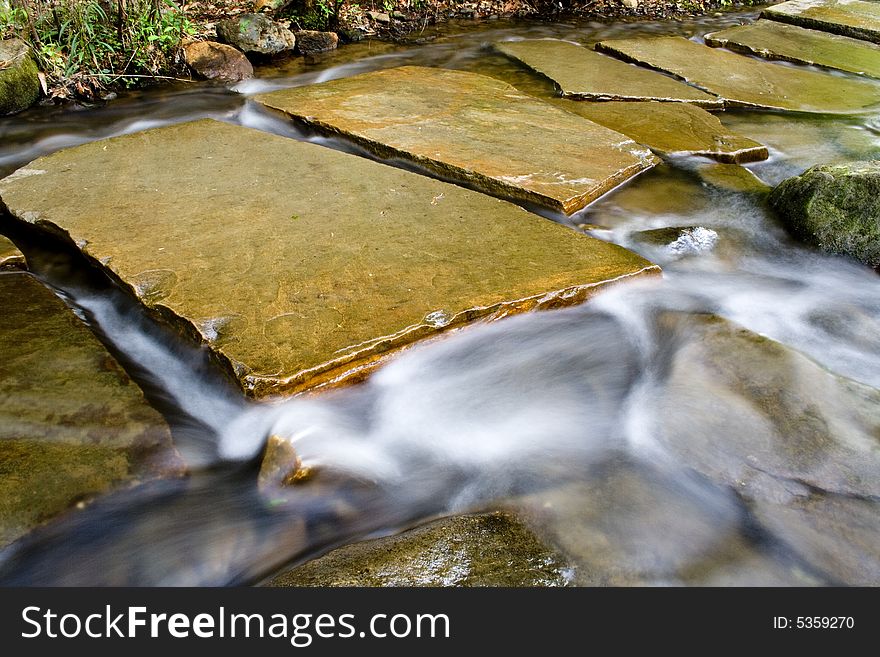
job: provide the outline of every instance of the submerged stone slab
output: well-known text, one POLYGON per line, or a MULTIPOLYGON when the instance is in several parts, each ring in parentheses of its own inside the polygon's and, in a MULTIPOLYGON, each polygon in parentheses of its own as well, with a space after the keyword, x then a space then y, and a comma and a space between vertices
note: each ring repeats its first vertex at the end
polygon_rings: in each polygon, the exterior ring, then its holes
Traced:
POLYGON ((769 58, 811 65, 817 65, 880 78, 880 46, 861 40, 773 21, 760 20, 753 24, 738 26, 710 34, 705 35, 704 40, 709 45, 769 58))
POLYGON ((880 87, 868 81, 843 79, 816 71, 800 70, 767 62, 763 62, 727 51, 709 47, 675 36, 625 39, 602 42, 596 45, 600 49, 626 59, 666 71, 699 87, 723 97, 730 105, 804 112, 827 113, 853 113, 865 111, 880 103, 880 87))
POLYGON ((543 543, 514 516, 503 512, 444 518, 395 536, 358 543, 339 548, 276 577, 268 582, 268 586, 403 586, 510 587, 565 586, 569 584, 568 567, 563 559, 543 543))
POLYGON ((161 415, 147 404, 141 391, 95 337, 64 303, 26 272, 4 272, 0 274, 0 410, 0 545, 8 544, 34 527, 92 496, 148 478, 182 472, 182 464, 172 444, 169 428, 161 415))
POLYGON ((563 97, 586 100, 609 100, 662 101, 688 103, 704 106, 722 107, 723 102, 717 96, 707 93, 657 72, 631 65, 578 45, 565 41, 544 39, 495 43, 495 49, 548 78, 556 84, 563 97))
POLYGON ((569 110, 607 127, 620 132, 659 153, 666 155, 689 154, 707 156, 726 163, 741 163, 766 159, 769 155, 766 147, 746 137, 737 134, 724 127, 714 115, 700 108, 680 103, 640 102, 614 102, 592 103, 567 103, 569 110))
POLYGON ((870 41, 880 43, 880 3, 858 0, 793 0, 763 9, 761 17, 805 27, 870 41))
POLYGON ((503 81, 468 72, 417 67, 402 67, 256 96, 256 100, 330 134, 340 134, 360 144, 379 156, 403 158, 451 179, 464 181, 488 193, 533 202, 570 214, 658 162, 651 152, 620 134, 522 93, 503 81))
POLYGON ((7 238, 0 236, 0 269, 25 268, 25 259, 23 255, 11 241, 7 238))
POLYGON ((38 174, 0 179, 0 195, 14 217, 67 235, 86 255, 116 278, 156 315, 210 347, 247 393, 256 396, 300 390, 361 375, 385 356, 417 340, 475 320, 499 318, 515 312, 579 302, 602 284, 659 269, 626 249, 599 241, 531 214, 514 205, 429 178, 327 148, 210 120, 201 120, 91 143, 43 157, 27 166, 38 174))

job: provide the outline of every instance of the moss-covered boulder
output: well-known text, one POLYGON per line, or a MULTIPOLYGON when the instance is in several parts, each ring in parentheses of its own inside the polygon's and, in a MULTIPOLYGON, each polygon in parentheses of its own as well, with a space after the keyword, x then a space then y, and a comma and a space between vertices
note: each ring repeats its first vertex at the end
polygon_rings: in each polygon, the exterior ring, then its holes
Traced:
POLYGON ((813 167, 801 175, 783 181, 771 193, 770 202, 787 228, 794 236, 827 252, 851 256, 876 269, 880 266, 880 162, 869 161, 813 167))
POLYGON ((30 54, 28 46, 23 42, 17 39, 0 40, 0 115, 6 115, 22 111, 35 103, 39 97, 40 91, 40 84, 37 67, 30 54))
POLYGON ((338 548, 319 558, 299 566, 268 581, 266 585, 279 587, 330 586, 439 586, 476 587, 504 586, 509 587, 564 586, 570 585, 570 570, 566 562, 552 549, 544 544, 514 516, 506 513, 490 513, 444 518, 395 536, 366 541, 338 548))

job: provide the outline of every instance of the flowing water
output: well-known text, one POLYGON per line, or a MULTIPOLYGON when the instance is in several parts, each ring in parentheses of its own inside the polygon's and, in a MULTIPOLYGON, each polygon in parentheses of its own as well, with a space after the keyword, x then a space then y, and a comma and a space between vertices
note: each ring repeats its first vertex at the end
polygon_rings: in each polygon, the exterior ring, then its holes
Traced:
MULTIPOLYGON (((252 584, 280 569, 350 541, 393 532, 442 514, 500 508, 513 509, 571 564, 570 581, 576 584, 880 584, 880 277, 866 267, 799 246, 785 234, 759 194, 707 159, 675 158, 634 180, 570 219, 542 214, 638 251, 664 267, 664 278, 621 284, 577 308, 526 315, 457 331, 444 339, 411 348, 360 386, 319 395, 257 404, 245 401, 213 368, 204 352, 164 335, 128 297, 70 253, 26 232, 12 236, 29 257, 32 269, 84 317, 166 416, 193 474, 184 480, 158 481, 104 497, 83 510, 48 524, 3 553, 0 582, 23 584, 252 584), (258 491, 259 456, 270 434, 289 437, 315 478, 286 490, 258 491), (671 227, 699 227, 664 243, 645 241, 642 231, 671 227)), ((208 116, 359 153, 343 142, 309 136, 247 99, 250 94, 406 64, 465 69, 501 78, 536 96, 552 97, 553 87, 488 50, 484 44, 507 38, 556 37, 587 43, 615 36, 664 33, 695 37, 737 23, 754 12, 684 22, 509 24, 468 25, 413 45, 364 43, 346 47, 316 62, 297 61, 260 72, 261 77, 230 90, 199 84, 141 92, 95 108, 39 109, 0 121, 0 174, 5 175, 39 155, 82 142, 208 116)), ((773 184, 814 164, 880 156, 880 116, 813 118, 765 112, 728 112, 720 116, 727 126, 769 146, 771 159, 746 167, 764 182, 773 184)))

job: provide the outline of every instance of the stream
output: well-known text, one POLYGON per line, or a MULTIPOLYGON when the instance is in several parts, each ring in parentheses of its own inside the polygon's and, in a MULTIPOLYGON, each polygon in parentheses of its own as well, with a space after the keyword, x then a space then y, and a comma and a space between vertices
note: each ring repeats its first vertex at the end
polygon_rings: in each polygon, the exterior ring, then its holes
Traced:
MULTIPOLYGON (((569 563, 568 583, 582 585, 823 585, 880 584, 880 277, 863 265, 801 246, 786 234, 759 193, 717 176, 711 159, 671 158, 568 218, 542 210, 543 216, 636 251, 663 267, 663 277, 619 284, 578 307, 524 315, 456 330, 446 338, 411 347, 359 386, 290 399, 251 403, 213 366, 206 352, 165 333, 134 301, 72 251, 26 231, 10 236, 27 256, 30 269, 79 313, 166 418, 191 474, 183 479, 159 480, 101 497, 79 513, 63 515, 0 553, 0 583, 8 585, 253 585, 342 544, 397 532, 443 515, 498 509, 512 510, 569 563), (256 487, 262 449, 270 435, 292 438, 297 454, 317 475, 273 498, 256 487), (644 240, 644 230, 699 227, 660 243, 644 240)), ((460 69, 498 77, 537 97, 552 98, 553 86, 485 46, 502 39, 554 37, 586 43, 623 36, 673 34, 694 37, 756 17, 753 10, 685 21, 545 24, 494 22, 450 26, 409 45, 361 42, 307 63, 301 59, 258 69, 258 77, 229 89, 198 83, 127 93, 101 107, 38 108, 0 120, 0 177, 46 153, 97 139, 208 117, 367 156, 352 144, 308 134, 248 99, 252 95, 405 64, 460 69)), ((816 164, 880 157, 880 116, 822 117, 753 111, 728 111, 718 114, 724 125, 769 147, 770 158, 744 167, 771 186, 816 164)))

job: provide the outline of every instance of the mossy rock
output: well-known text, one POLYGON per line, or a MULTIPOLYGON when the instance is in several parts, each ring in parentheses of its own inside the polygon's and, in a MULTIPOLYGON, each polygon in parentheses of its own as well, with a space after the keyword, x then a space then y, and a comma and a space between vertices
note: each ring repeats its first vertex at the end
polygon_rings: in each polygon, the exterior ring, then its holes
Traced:
POLYGON ((796 237, 827 252, 851 256, 876 269, 880 266, 880 162, 870 161, 812 167, 801 175, 783 181, 772 192, 769 200, 789 232, 796 237))
POLYGON ((497 512, 444 518, 395 536, 371 540, 342 547, 280 575, 267 582, 268 586, 285 587, 332 586, 384 586, 529 587, 566 586, 570 584, 568 566, 556 552, 546 545, 515 517, 507 513, 497 512))
POLYGON ((36 102, 40 93, 40 84, 37 67, 30 54, 28 46, 18 39, 8 39, 0 41, 0 115, 12 114, 25 110, 36 102))

